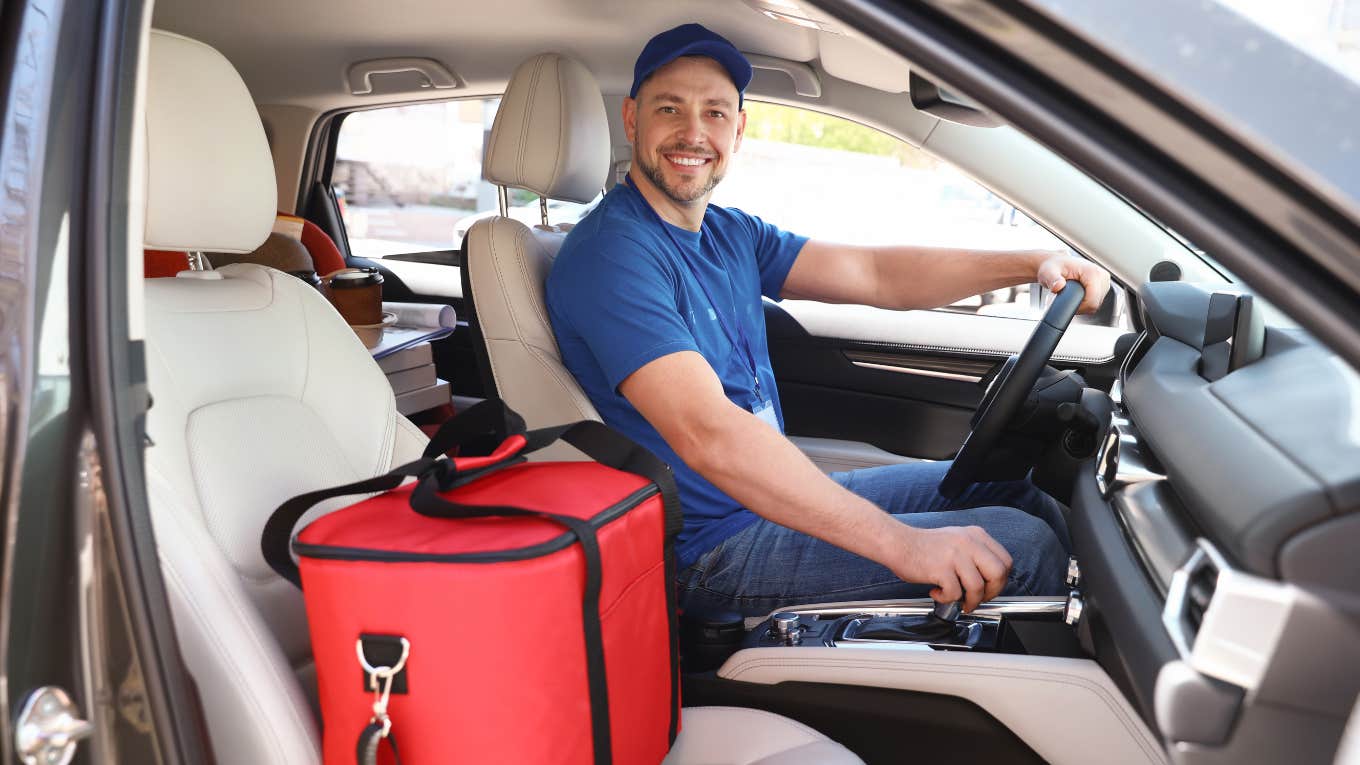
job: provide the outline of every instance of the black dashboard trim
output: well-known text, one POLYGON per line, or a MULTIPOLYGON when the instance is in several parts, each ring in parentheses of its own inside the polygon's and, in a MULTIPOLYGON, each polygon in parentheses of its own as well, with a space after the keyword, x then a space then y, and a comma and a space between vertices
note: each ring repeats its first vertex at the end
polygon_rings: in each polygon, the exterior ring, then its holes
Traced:
POLYGON ((1164 597, 1170 586, 1172 575, 1188 557, 1194 546, 1194 535, 1187 532, 1183 509, 1167 480, 1157 480, 1128 486, 1114 492, 1110 499, 1114 512, 1159 595, 1164 597))
POLYGON ((1156 678, 1163 665, 1178 658, 1175 647, 1162 626, 1161 618, 1164 602, 1144 568, 1110 505, 1105 501, 1097 487, 1092 466, 1081 471, 1074 487, 1069 528, 1081 569, 1087 619, 1094 613, 1109 632, 1114 651, 1098 650, 1096 660, 1119 685, 1132 691, 1134 704, 1147 724, 1157 732, 1154 708, 1156 678))

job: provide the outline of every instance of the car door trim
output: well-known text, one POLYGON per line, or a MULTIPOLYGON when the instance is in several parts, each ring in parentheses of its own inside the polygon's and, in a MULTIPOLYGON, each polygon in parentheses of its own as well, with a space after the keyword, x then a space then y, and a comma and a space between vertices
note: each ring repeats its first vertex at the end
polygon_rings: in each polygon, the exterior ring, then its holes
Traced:
POLYGON ((853 365, 861 368, 942 379, 972 383, 979 383, 983 376, 944 372, 913 367, 863 361, 851 361, 853 365))

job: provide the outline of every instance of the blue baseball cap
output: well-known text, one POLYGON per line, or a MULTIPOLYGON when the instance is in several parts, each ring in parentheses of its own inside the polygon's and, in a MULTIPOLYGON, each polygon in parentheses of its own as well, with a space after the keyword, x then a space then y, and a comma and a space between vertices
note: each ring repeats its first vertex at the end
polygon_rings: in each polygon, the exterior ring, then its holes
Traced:
POLYGON ((744 99, 744 92, 752 77, 752 67, 743 54, 725 38, 695 22, 675 27, 651 38, 636 59, 630 97, 635 98, 643 82, 661 67, 680 57, 687 56, 703 56, 715 60, 726 70, 739 93, 739 107, 744 99))

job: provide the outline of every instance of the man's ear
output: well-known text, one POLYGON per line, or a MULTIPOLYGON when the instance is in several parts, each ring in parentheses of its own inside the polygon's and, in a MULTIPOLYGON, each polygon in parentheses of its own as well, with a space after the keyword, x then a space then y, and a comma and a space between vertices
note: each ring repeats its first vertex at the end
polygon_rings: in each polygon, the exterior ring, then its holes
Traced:
POLYGON ((626 139, 631 143, 635 143, 636 139, 636 130, 637 100, 631 97, 624 97, 622 104, 622 116, 626 139))
POLYGON ((733 152, 737 152, 740 148, 746 124, 747 113, 743 108, 738 114, 736 123, 737 127, 736 135, 733 147, 733 152))

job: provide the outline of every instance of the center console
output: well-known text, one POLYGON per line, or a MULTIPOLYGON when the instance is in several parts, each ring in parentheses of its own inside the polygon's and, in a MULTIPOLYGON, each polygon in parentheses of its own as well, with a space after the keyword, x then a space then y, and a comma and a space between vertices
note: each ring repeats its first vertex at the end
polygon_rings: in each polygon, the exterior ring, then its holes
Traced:
POLYGON ((928 652, 955 651, 1078 658, 1086 655, 1070 625, 1074 599, 1015 597, 988 601, 969 613, 963 613, 958 603, 935 603, 928 599, 807 605, 785 609, 762 619, 742 619, 735 615, 702 620, 691 617, 682 620, 682 654, 685 672, 714 671, 740 649, 790 647, 815 647, 928 652))
POLYGON ((687 705, 725 705, 764 708, 808 723, 862 754, 868 762, 901 762, 903 735, 922 753, 935 752, 964 761, 1046 762, 1061 765, 1090 762, 1091 752, 1102 752, 1102 762, 1159 765, 1167 761, 1159 743, 1106 673, 1084 651, 1072 623, 1080 621, 1081 601, 1076 587, 1069 597, 1009 597, 987 602, 964 614, 957 603, 938 604, 928 599, 816 604, 791 607, 760 618, 699 621, 690 613, 682 633, 683 696, 687 705))
POLYGON ((1074 657, 1085 656, 1068 620, 1073 610, 1072 599, 1014 597, 985 602, 971 613, 963 613, 958 603, 935 603, 928 599, 810 605, 785 609, 762 619, 743 620, 735 615, 702 620, 691 617, 682 621, 682 653, 687 673, 715 670, 735 652, 745 648, 801 647, 854 648, 900 651, 958 651, 1074 657))
POLYGON ((793 609, 776 613, 750 631, 742 646, 747 648, 798 646, 852 647, 881 650, 1002 652, 1024 654, 1041 647, 1051 653, 1055 643, 1062 643, 1063 654, 1078 648, 1063 624, 1064 600, 1027 600, 988 602, 971 613, 963 614, 958 603, 932 603, 928 601, 909 601, 882 605, 793 609), (1048 632, 1047 640, 1035 641, 1039 632, 1048 632))

